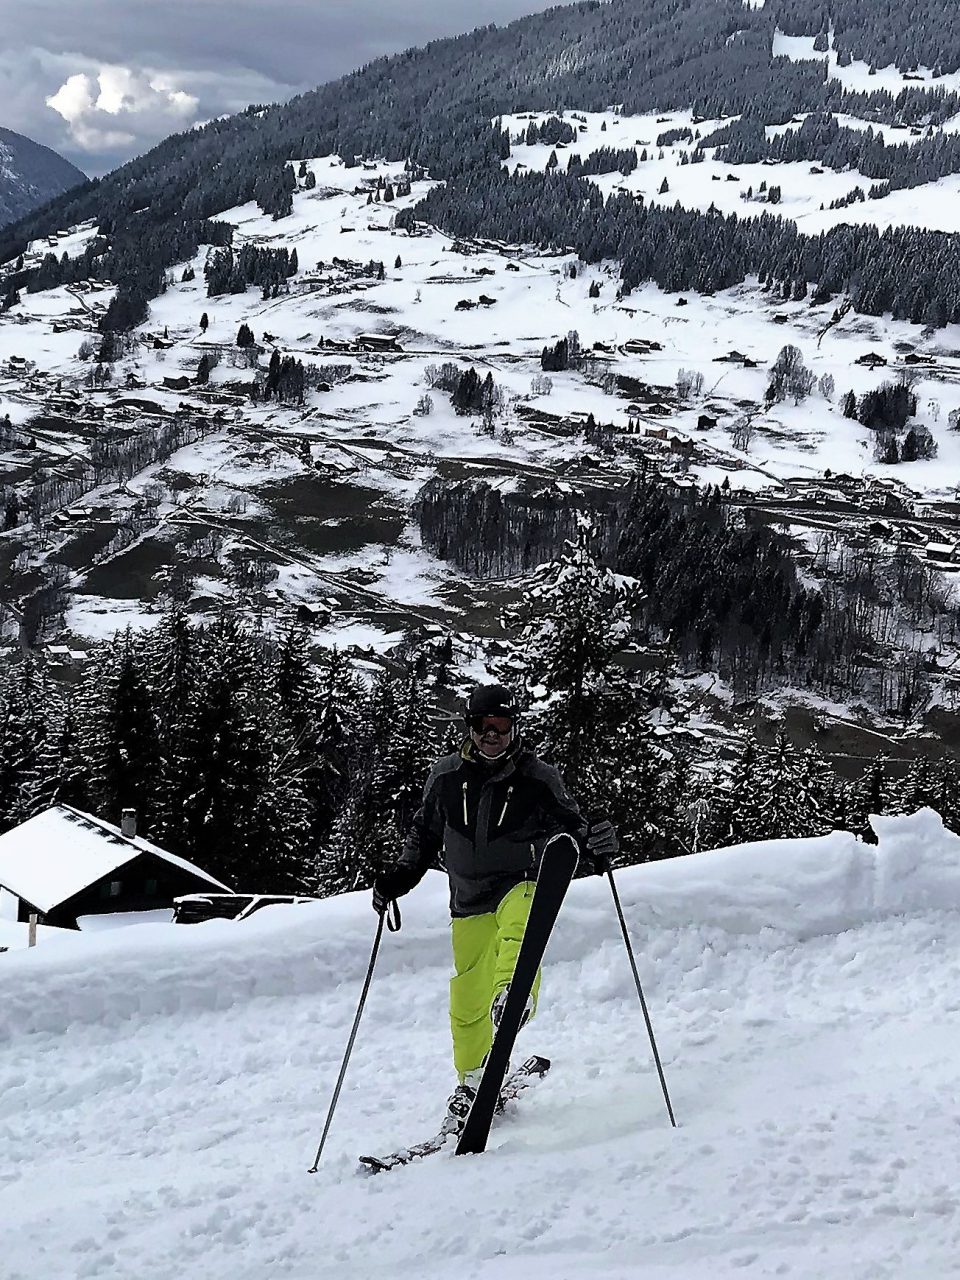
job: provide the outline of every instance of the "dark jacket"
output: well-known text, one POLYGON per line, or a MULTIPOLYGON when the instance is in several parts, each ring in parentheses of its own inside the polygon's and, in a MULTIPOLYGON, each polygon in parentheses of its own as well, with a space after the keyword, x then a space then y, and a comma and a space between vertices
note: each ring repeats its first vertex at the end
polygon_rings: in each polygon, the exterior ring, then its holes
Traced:
POLYGON ((493 912, 508 891, 520 882, 536 879, 545 842, 553 835, 569 833, 582 848, 588 827, 557 771, 519 743, 504 763, 487 764, 478 759, 474 745, 468 738, 460 752, 445 756, 433 767, 425 785, 422 804, 414 818, 400 860, 400 868, 409 874, 409 888, 417 884, 438 855, 450 879, 450 911, 455 918, 493 912))

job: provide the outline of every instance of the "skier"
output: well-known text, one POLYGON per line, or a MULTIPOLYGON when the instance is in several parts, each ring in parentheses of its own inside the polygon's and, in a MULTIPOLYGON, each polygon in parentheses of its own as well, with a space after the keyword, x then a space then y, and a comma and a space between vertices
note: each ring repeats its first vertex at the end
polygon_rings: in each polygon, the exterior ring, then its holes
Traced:
MULTIPOLYGON (((467 736, 460 750, 439 760, 432 769, 398 863, 376 876, 372 904, 378 913, 416 886, 439 855, 449 878, 454 974, 450 984, 450 1010, 454 1063, 460 1082, 448 1101, 446 1125, 454 1132, 468 1115, 506 999, 530 909, 540 863, 546 844, 557 839, 573 841, 589 870, 602 870, 603 860, 618 847, 613 825, 606 819, 589 827, 556 770, 525 747, 517 729, 518 711, 514 696, 500 684, 475 687, 466 705, 467 736)), ((540 982, 538 973, 523 1016, 524 1024, 535 1012, 540 982)))

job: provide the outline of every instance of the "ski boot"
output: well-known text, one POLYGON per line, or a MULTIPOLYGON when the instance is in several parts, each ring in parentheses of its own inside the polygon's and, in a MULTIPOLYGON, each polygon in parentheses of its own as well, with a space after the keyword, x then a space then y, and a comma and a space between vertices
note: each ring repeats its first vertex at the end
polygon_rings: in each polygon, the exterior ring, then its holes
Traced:
POLYGON ((468 1078, 463 1083, 459 1084, 447 1100, 446 1111, 441 1127, 441 1133, 450 1135, 459 1133, 466 1121, 476 1095, 476 1086, 482 1071, 468 1073, 468 1078), (475 1083, 468 1083, 470 1076, 478 1077, 475 1083))
MULTIPOLYGON (((499 1027, 509 991, 509 984, 494 997, 491 1007, 490 1015, 495 1034, 499 1027)), ((534 1011, 534 1004, 532 994, 528 996, 522 1016, 519 1029, 523 1028, 531 1017, 534 1011)))

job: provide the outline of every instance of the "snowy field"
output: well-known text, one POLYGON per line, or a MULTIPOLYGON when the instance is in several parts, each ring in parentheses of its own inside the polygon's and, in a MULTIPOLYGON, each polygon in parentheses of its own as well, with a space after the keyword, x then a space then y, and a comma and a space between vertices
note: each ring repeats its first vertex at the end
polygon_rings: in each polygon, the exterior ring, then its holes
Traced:
POLYGON ((449 947, 444 880, 433 874, 404 904, 404 929, 387 939, 321 1171, 308 1175, 372 943, 374 921, 365 893, 302 908, 271 908, 244 924, 146 925, 88 936, 43 934, 38 948, 0 956, 4 996, 0 1009, 0 1221, 4 1226, 4 1280, 124 1280, 423 1277, 427 1280, 632 1280, 637 1276, 683 1280, 786 1276, 794 1280, 935 1280, 956 1275, 960 1230, 957 1088, 960 1054, 960 841, 924 810, 914 817, 876 820, 878 848, 844 835, 732 849, 621 872, 619 882, 680 1128, 669 1127, 607 887, 596 879, 575 884, 549 953, 541 1015, 523 1034, 522 1049, 551 1055, 554 1069, 495 1128, 487 1154, 462 1159, 446 1154, 373 1179, 357 1172, 355 1158, 433 1133, 451 1083, 445 1015, 449 947))
MULTIPOLYGON (((687 128, 705 138, 732 120, 697 120, 689 110, 631 116, 584 112, 565 117, 581 132, 564 150, 545 144, 512 143, 508 169, 543 171, 555 150, 562 171, 575 153, 583 160, 600 148, 636 151, 638 166, 628 175, 616 172, 588 177, 607 196, 619 190, 643 196, 646 203, 706 212, 712 206, 722 213, 748 219, 769 211, 795 222, 802 233, 815 236, 838 225, 871 224, 879 227, 906 226, 956 233, 960 230, 957 194, 960 178, 954 174, 921 186, 894 191, 884 198, 832 209, 829 204, 860 187, 865 194, 882 183, 854 169, 836 171, 810 161, 732 164, 717 158, 718 147, 704 147, 705 159, 695 165, 688 161, 698 142, 680 139, 661 148, 656 144, 658 136, 674 129, 687 128), (780 186, 783 195, 776 207, 743 198, 750 188, 758 195, 761 183, 780 186)), ((920 139, 910 133, 841 113, 833 113, 841 127, 882 133, 886 145, 913 144, 920 139)), ((550 113, 521 113, 501 118, 515 140, 531 121, 539 124, 550 117, 550 113)), ((768 138, 799 127, 800 116, 797 124, 768 126, 768 138)), ((955 133, 960 122, 957 118, 935 132, 955 133)))
POLYGON ((912 87, 926 89, 941 88, 948 92, 957 92, 960 87, 960 73, 948 73, 935 78, 931 69, 923 66, 918 67, 911 80, 893 64, 871 71, 869 64, 861 60, 853 60, 848 67, 841 67, 834 46, 832 30, 828 39, 829 49, 825 52, 818 52, 814 47, 816 36, 788 36, 778 30, 774 36, 772 51, 775 57, 780 56, 796 61, 827 60, 829 77, 841 82, 845 90, 852 92, 868 92, 884 90, 894 95, 912 87))

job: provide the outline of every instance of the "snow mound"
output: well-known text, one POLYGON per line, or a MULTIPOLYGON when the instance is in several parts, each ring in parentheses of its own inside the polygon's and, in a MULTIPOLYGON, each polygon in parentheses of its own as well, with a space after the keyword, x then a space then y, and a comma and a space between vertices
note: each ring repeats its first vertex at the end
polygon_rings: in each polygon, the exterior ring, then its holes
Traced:
POLYGON ((939 815, 928 808, 911 815, 869 819, 880 843, 868 845, 847 832, 835 832, 820 838, 756 842, 648 865, 622 875, 636 924, 676 927, 698 923, 747 934, 771 927, 797 939, 844 931, 873 919, 934 908, 960 911, 960 837, 945 828, 939 815))
MULTIPOLYGON (((0 1012, 0 1043, 41 1032, 58 1033, 79 1025, 110 1027, 152 1018, 190 1016, 248 1007, 253 1000, 322 994, 336 984, 339 975, 362 970, 372 929, 366 892, 305 906, 267 908, 243 923, 217 920, 194 926, 132 925, 123 930, 81 934, 48 930, 37 949, 4 955, 2 972, 8 979, 0 1012)), ((849 833, 836 832, 820 838, 756 842, 621 870, 616 878, 628 920, 642 938, 655 930, 697 928, 739 934, 776 933, 781 942, 843 932, 874 919, 931 909, 960 911, 960 837, 946 829, 937 813, 925 808, 913 815, 870 819, 880 843, 867 845, 849 833)), ((426 959, 446 964, 446 881, 434 873, 404 905, 405 928, 385 949, 379 972, 396 972, 426 959)), ((606 881, 584 880, 574 883, 553 943, 555 956, 582 963, 597 944, 597 916, 608 908, 606 881)))

